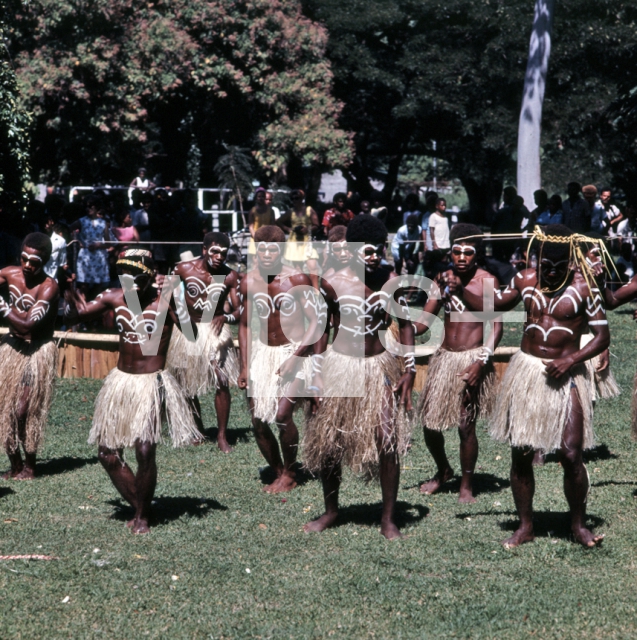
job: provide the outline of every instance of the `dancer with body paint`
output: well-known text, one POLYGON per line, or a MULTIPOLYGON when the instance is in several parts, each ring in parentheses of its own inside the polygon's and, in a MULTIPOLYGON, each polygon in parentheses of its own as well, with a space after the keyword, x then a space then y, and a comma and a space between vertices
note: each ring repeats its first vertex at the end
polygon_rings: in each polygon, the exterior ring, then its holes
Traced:
POLYGON ((491 279, 491 290, 500 288, 497 280, 481 267, 483 256, 482 233, 477 226, 469 224, 456 224, 451 231, 451 247, 452 269, 439 275, 436 280, 436 287, 443 295, 430 295, 421 317, 414 323, 417 336, 429 329, 432 320, 444 306, 444 339, 440 347, 430 358, 425 387, 421 393, 417 412, 423 425, 425 442, 437 465, 437 473, 420 487, 421 492, 427 495, 436 493, 454 474, 445 452, 443 431, 458 427, 460 439, 461 479, 459 497, 460 503, 474 503, 473 477, 478 455, 478 442, 476 434, 476 420, 490 414, 495 399, 496 377, 492 359, 496 348, 502 336, 502 321, 494 321, 489 336, 484 335, 485 324, 478 319, 470 320, 471 311, 483 311, 483 290, 491 279), (465 291, 469 289, 481 298, 477 307, 469 305, 460 294, 450 294, 446 288, 449 278, 459 278, 465 291), (466 314, 466 321, 459 321, 455 314, 466 314))
POLYGON ((187 339, 177 326, 173 332, 167 356, 167 366, 186 392, 192 407, 194 417, 203 436, 203 426, 199 396, 214 389, 218 428, 217 445, 222 452, 229 453, 233 450, 228 443, 226 434, 231 404, 229 385, 236 385, 239 368, 239 359, 234 347, 233 336, 229 326, 238 322, 240 311, 238 292, 239 275, 224 263, 230 243, 224 233, 210 232, 203 239, 203 257, 194 260, 178 263, 173 271, 183 282, 183 297, 179 296, 178 312, 183 314, 185 302, 186 315, 198 328, 198 339, 196 343, 187 339), (224 304, 229 297, 234 312, 224 314, 224 304))
POLYGON ((151 506, 157 481, 156 448, 161 439, 163 417, 167 420, 173 447, 192 444, 200 437, 186 395, 172 374, 166 370, 166 358, 173 328, 179 320, 175 310, 158 290, 155 280, 156 268, 150 250, 130 249, 122 253, 116 264, 124 285, 123 289, 106 290, 89 304, 80 292, 67 293, 65 315, 69 323, 93 319, 113 310, 119 334, 119 357, 117 367, 108 374, 97 398, 89 442, 98 444, 98 457, 118 492, 135 509, 135 515, 127 524, 136 535, 150 532, 151 506), (124 460, 124 448, 134 448, 138 467, 135 474, 124 460), (138 298, 141 316, 130 308, 127 294, 138 298), (145 354, 143 346, 158 337, 155 354, 145 354), (162 327, 156 326, 164 319, 162 327))
POLYGON ((0 297, 0 313, 9 327, 9 333, 0 344, 0 437, 10 461, 10 470, 2 477, 23 480, 35 478, 36 454, 42 438, 53 396, 53 386, 57 371, 58 349, 52 337, 58 310, 59 290, 56 281, 45 274, 44 267, 51 255, 52 247, 49 237, 42 233, 30 233, 24 240, 20 257, 21 267, 10 266, 0 270, 0 285, 8 288, 9 302, 0 297), (20 451, 20 444, 24 452, 24 461, 20 451))
POLYGON ((383 506, 380 532, 388 539, 399 538, 401 534, 395 522, 395 512, 400 472, 400 457, 409 448, 410 428, 404 412, 412 409, 411 396, 415 374, 414 332, 408 319, 404 290, 398 287, 393 296, 382 288, 397 275, 392 270, 381 265, 388 233, 381 220, 371 216, 359 216, 348 224, 346 238, 350 259, 349 265, 337 271, 321 284, 333 316, 334 343, 327 350, 328 334, 322 338, 321 350, 325 351, 324 358, 317 357, 322 389, 317 411, 308 421, 303 440, 304 466, 321 477, 326 513, 305 525, 305 532, 321 532, 337 522, 342 465, 347 465, 356 473, 380 479, 383 506), (406 350, 402 359, 390 353, 381 339, 381 331, 388 339, 391 320, 390 314, 395 301, 404 313, 398 321, 400 342, 406 350), (355 250, 350 243, 360 243, 355 250), (358 387, 358 396, 352 393, 358 387))
MULTIPOLYGON (((496 440, 509 443, 512 449, 511 486, 520 521, 518 529, 503 543, 508 549, 534 540, 532 507, 535 488, 533 468, 534 451, 551 452, 556 450, 564 472, 564 491, 570 508, 571 530, 576 541, 586 547, 594 547, 602 541, 604 535, 596 535, 586 527, 586 504, 589 486, 588 476, 581 452, 594 446, 592 381, 586 361, 601 353, 609 346, 610 338, 602 295, 591 273, 585 277, 574 268, 589 269, 585 263, 576 264, 576 253, 571 231, 563 225, 547 225, 542 233, 534 234, 538 247, 538 268, 520 271, 502 292, 495 292, 495 310, 511 310, 522 299, 527 315, 521 348, 511 360, 502 381, 492 419, 491 434, 496 440), (581 335, 590 329, 594 339, 580 349, 581 335)), ((450 292, 461 293, 469 304, 478 304, 481 299, 468 288, 464 289, 459 277, 449 281, 450 292)))
POLYGON ((239 388, 249 389, 248 398, 257 445, 277 478, 263 490, 269 493, 277 493, 289 491, 296 487, 296 463, 299 435, 293 418, 294 410, 305 404, 301 400, 307 383, 311 377, 311 362, 309 356, 323 331, 318 320, 326 318, 326 312, 321 310, 321 299, 309 276, 282 263, 285 234, 279 227, 267 225, 258 229, 255 234, 255 264, 241 280, 240 293, 243 303, 239 328, 241 370, 238 381, 239 388), (254 313, 258 317, 259 329, 258 336, 253 340, 251 325, 254 313), (279 429, 281 449, 270 427, 274 423, 279 429))

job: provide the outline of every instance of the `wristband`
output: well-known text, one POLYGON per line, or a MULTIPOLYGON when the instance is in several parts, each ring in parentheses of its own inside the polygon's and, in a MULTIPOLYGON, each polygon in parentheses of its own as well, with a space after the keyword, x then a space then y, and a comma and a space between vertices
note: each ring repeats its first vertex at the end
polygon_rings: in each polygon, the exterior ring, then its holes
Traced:
POLYGON ((484 346, 480 348, 478 358, 477 356, 477 361, 481 361, 483 365, 486 365, 493 354, 493 351, 488 347, 484 346))

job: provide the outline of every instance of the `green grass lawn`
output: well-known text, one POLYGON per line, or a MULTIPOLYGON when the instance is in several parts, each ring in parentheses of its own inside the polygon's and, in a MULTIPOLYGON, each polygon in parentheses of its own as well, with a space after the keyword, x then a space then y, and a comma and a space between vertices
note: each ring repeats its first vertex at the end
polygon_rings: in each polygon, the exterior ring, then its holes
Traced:
MULTIPOLYGON (((156 512, 160 523, 146 536, 132 536, 123 524, 130 515, 98 463, 95 449, 86 444, 98 381, 60 381, 39 468, 40 477, 32 482, 0 482, 0 554, 51 554, 58 561, 0 561, 0 638, 131 638, 139 636, 166 638, 441 638, 445 637, 514 638, 634 637, 635 627, 637 446, 630 439, 630 391, 635 367, 636 326, 627 308, 612 315, 612 366, 625 393, 618 399, 598 403, 595 419, 599 447, 587 456, 590 476, 589 524, 607 536, 602 547, 588 552, 570 541, 561 470, 552 457, 537 473, 536 542, 508 552, 498 544, 515 527, 516 519, 508 478, 509 449, 489 441, 484 425, 479 428, 481 449, 476 481, 479 501, 474 506, 458 505, 456 480, 438 496, 422 497, 418 485, 435 470, 418 428, 400 482, 399 513, 404 539, 389 543, 379 535, 380 488, 347 474, 342 487, 342 519, 339 527, 311 537, 300 531, 304 523, 322 512, 321 484, 308 478, 295 492, 279 497, 264 495, 258 469, 265 464, 255 445, 243 399, 237 393, 231 415, 231 435, 236 441, 235 453, 225 457, 212 444, 182 450, 160 449, 156 512)), ((520 344, 520 325, 505 327, 506 344, 520 344)), ((456 468, 458 440, 455 432, 448 437, 448 450, 456 468)), ((206 398, 203 415, 210 426, 214 423, 211 398, 206 398)))

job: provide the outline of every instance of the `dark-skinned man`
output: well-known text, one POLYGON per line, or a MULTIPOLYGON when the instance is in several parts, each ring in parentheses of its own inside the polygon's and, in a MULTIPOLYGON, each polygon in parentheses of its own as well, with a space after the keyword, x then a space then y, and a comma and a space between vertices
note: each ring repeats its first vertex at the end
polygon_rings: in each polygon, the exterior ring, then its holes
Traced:
MULTIPOLYGON (((495 294, 495 310, 509 310, 523 300, 527 316, 520 350, 511 360, 501 384, 492 419, 491 434, 496 440, 509 443, 512 448, 511 486, 520 521, 518 529, 503 544, 507 549, 534 540, 532 508, 535 487, 533 468, 534 451, 550 452, 556 451, 564 472, 564 490, 569 506, 574 540, 586 547, 595 547, 604 538, 586 529, 586 503, 589 486, 588 476, 581 452, 594 446, 593 417, 593 384, 586 361, 601 353, 609 346, 610 338, 602 296, 594 280, 590 286, 575 266, 585 270, 588 265, 575 265, 570 229, 562 225, 546 225, 543 235, 536 235, 538 250, 538 268, 520 271, 504 290, 495 294), (590 329, 594 339, 580 349, 581 335, 590 329)), ((467 289, 462 292, 469 304, 477 304, 480 298, 467 289)), ((462 282, 457 278, 448 283, 453 294, 462 291, 462 282)))
MULTIPOLYGON (((237 323, 240 314, 238 295, 238 274, 224 263, 230 243, 224 233, 210 232, 204 236, 202 258, 178 263, 173 272, 183 283, 183 297, 189 318, 198 328, 198 342, 191 342, 176 326, 172 336, 167 358, 167 365, 189 397, 199 429, 203 432, 203 424, 198 396, 214 390, 218 426, 217 445, 221 451, 228 453, 232 451, 226 436, 231 401, 229 385, 236 384, 239 368, 239 360, 233 344, 233 336, 228 325, 237 323), (229 297, 234 313, 224 314, 224 304, 229 297)), ((183 302, 178 307, 178 313, 182 310, 183 302)))
POLYGON ((411 410, 411 396, 415 374, 414 334, 407 312, 398 320, 400 342, 405 348, 403 356, 404 374, 401 369, 400 358, 387 351, 380 332, 386 331, 391 323, 390 313, 396 302, 406 311, 405 292, 399 286, 394 292, 388 285, 397 276, 392 270, 381 265, 388 233, 382 221, 372 216, 358 216, 348 225, 346 239, 350 247, 350 263, 321 284, 332 313, 335 332, 333 344, 327 350, 327 333, 322 339, 322 349, 326 349, 322 362, 320 400, 317 411, 306 426, 303 445, 305 467, 321 477, 326 513, 305 525, 305 532, 320 532, 337 523, 342 464, 348 465, 355 473, 380 479, 382 497, 381 534, 388 539, 399 538, 401 534, 395 522, 395 512, 400 472, 399 456, 407 450, 410 433, 404 410, 411 410), (358 387, 359 396, 351 392, 358 387))
POLYGON ((255 234, 255 264, 240 281, 240 297, 243 304, 239 327, 241 370, 238 381, 239 388, 248 389, 248 399, 257 445, 276 476, 275 480, 264 489, 270 494, 291 491, 296 485, 296 462, 299 434, 293 419, 294 410, 298 406, 311 373, 309 356, 323 331, 319 326, 319 320, 321 302, 309 276, 282 263, 285 235, 279 227, 268 225, 258 229, 255 234), (254 312, 260 322, 258 335, 253 340, 251 325, 254 312), (276 424, 279 430, 281 450, 269 425, 276 424))
POLYGON ((473 503, 473 477, 478 455, 478 442, 476 434, 476 419, 490 414, 495 398, 496 378, 492 358, 502 335, 502 321, 493 322, 491 331, 485 341, 484 324, 477 318, 471 322, 471 311, 483 311, 483 291, 486 284, 489 292, 500 287, 498 282, 480 266, 483 256, 482 233, 477 226, 469 224, 456 224, 451 231, 451 247, 452 269, 439 275, 434 283, 443 295, 430 295, 421 317, 414 323, 417 336, 429 329, 432 320, 444 306, 444 339, 440 347, 430 358, 425 387, 421 393, 417 412, 423 425, 425 442, 437 465, 437 471, 433 478, 421 486, 421 492, 428 495, 436 493, 454 474, 445 452, 443 431, 458 427, 460 441, 461 481, 459 495, 459 503, 473 503), (464 290, 469 289, 480 297, 480 304, 475 308, 467 303, 461 295, 447 293, 447 279, 455 276, 460 280, 464 290))
POLYGON ((173 326, 179 320, 170 302, 171 290, 167 286, 160 294, 155 281, 156 269, 150 250, 130 249, 120 254, 116 265, 125 289, 107 290, 88 304, 81 293, 68 291, 65 312, 69 322, 83 322, 100 316, 109 311, 114 311, 119 334, 119 357, 117 367, 109 373, 97 398, 89 442, 98 444, 98 457, 117 490, 135 510, 134 518, 126 524, 136 534, 148 533, 150 529, 151 505, 157 480, 156 447, 161 440, 162 418, 167 418, 172 444, 176 447, 194 443, 200 437, 186 395, 173 376, 164 368, 173 326), (138 467, 135 474, 123 459, 124 448, 134 448, 138 467), (138 296, 140 316, 129 306, 129 300, 134 300, 134 293, 138 296))
POLYGON ((54 325, 58 309, 59 290, 56 281, 45 274, 44 267, 50 258, 52 247, 49 237, 42 233, 30 233, 24 240, 20 256, 21 266, 10 266, 0 270, 0 286, 8 288, 9 302, 0 297, 0 313, 9 328, 9 335, 2 340, 0 348, 0 436, 10 462, 10 470, 2 477, 23 480, 35 478, 36 453, 42 438, 53 396, 53 387, 57 369, 58 350, 53 340, 54 325), (24 461, 20 451, 20 444, 24 452, 24 461))

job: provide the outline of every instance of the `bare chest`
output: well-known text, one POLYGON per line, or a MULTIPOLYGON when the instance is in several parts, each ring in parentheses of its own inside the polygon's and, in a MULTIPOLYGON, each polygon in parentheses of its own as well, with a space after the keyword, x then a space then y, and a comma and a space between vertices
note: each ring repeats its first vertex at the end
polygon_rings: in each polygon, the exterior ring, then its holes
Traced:
POLYGON ((543 316, 549 317, 555 321, 571 321, 580 316, 590 303, 591 299, 584 300, 577 288, 571 285, 566 288, 563 292, 554 296, 548 296, 543 293, 538 288, 532 287, 527 287, 522 290, 522 297, 524 301, 527 312, 532 320, 537 321, 541 320, 543 316))
MULTIPOLYGON (((128 344, 144 344, 149 340, 151 335, 157 330, 160 312, 155 308, 145 309, 141 315, 137 316, 126 306, 122 306, 115 307, 115 319, 118 330, 123 341, 128 344)), ((161 332, 166 333, 167 328, 164 324, 161 332)))
POLYGON ((387 310, 390 300, 390 295, 384 291, 371 292, 367 289, 365 297, 348 294, 339 295, 337 299, 340 315, 340 328, 353 336, 368 336, 376 334, 379 330, 384 329, 388 326, 387 310))
POLYGON ((184 284, 187 305, 192 309, 201 313, 218 308, 219 300, 225 300, 228 293, 228 288, 222 275, 217 278, 211 277, 201 277, 193 275, 185 277, 184 284))

